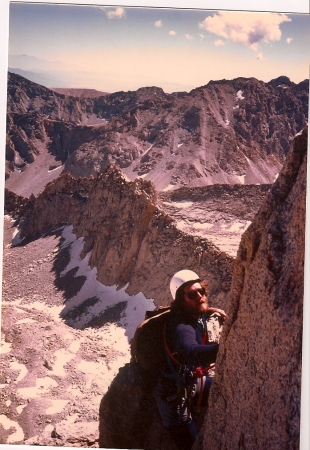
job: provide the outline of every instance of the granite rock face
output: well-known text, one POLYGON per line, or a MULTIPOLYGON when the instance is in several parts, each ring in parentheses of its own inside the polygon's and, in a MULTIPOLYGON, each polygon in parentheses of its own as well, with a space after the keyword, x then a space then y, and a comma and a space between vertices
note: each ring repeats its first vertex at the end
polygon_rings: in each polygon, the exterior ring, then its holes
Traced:
POLYGON ((177 229, 175 221, 160 209, 157 203, 157 194, 151 182, 139 179, 129 183, 119 168, 110 165, 106 172, 95 177, 77 179, 66 173, 47 185, 44 191, 37 197, 31 196, 26 205, 21 209, 19 225, 20 235, 23 239, 31 239, 66 225, 73 225, 73 230, 77 237, 84 239, 84 247, 81 255, 83 259, 90 251, 89 266, 97 268, 97 279, 105 285, 116 285, 120 288, 127 285, 126 291, 130 296, 142 292, 146 297, 153 298, 157 306, 170 304, 169 282, 173 274, 185 266, 197 272, 209 281, 210 300, 223 308, 226 308, 226 295, 229 289, 233 259, 206 239, 188 235, 177 229))
POLYGON ((249 228, 243 235, 234 269, 229 299, 230 307, 222 336, 220 349, 217 360, 217 369, 210 396, 209 410, 203 428, 195 445, 195 450, 208 448, 219 449, 258 449, 291 450, 299 448, 299 428, 300 412, 304 274, 306 185, 307 128, 294 139, 283 169, 249 228))

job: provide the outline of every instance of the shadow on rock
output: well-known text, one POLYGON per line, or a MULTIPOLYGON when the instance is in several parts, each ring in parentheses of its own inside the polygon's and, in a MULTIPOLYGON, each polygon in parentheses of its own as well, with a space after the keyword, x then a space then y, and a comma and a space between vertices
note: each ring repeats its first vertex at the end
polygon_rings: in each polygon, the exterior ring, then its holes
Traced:
POLYGON ((99 413, 99 448, 105 448, 136 449, 138 448, 148 450, 175 450, 176 448, 167 431, 163 426, 158 412, 156 403, 152 393, 153 389, 153 382, 145 380, 136 364, 130 363, 121 368, 101 401, 99 413))
POLYGON ((86 276, 75 276, 79 269, 79 266, 74 267, 65 274, 63 276, 61 275, 70 262, 70 252, 71 244, 61 248, 64 239, 62 238, 59 244, 59 251, 54 261, 52 270, 55 274, 55 279, 54 283, 57 288, 62 291, 66 301, 75 296, 80 291, 86 280, 86 276))

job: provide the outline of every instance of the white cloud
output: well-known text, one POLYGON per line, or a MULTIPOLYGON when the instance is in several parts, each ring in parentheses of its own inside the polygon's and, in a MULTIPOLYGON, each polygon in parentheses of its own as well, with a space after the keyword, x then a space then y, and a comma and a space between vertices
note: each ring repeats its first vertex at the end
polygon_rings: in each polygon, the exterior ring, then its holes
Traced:
POLYGON ((162 27, 162 20, 158 20, 154 23, 155 27, 160 28, 162 27))
POLYGON ((119 19, 124 17, 125 16, 125 12, 124 8, 120 7, 118 7, 113 10, 111 10, 107 11, 104 7, 103 11, 104 10, 106 14, 109 19, 119 19))
POLYGON ((199 27, 219 36, 232 40, 234 42, 244 44, 253 50, 257 50, 259 42, 279 41, 281 37, 280 23, 292 21, 289 17, 284 14, 268 13, 220 12, 212 16, 207 17, 203 22, 199 24, 199 27))
POLYGON ((188 40, 192 40, 193 38, 194 37, 188 34, 185 34, 185 38, 188 40))
POLYGON ((294 38, 288 37, 286 40, 286 41, 289 45, 293 39, 294 38))
POLYGON ((205 36, 203 34, 199 34, 199 37, 202 39, 204 39, 205 36))
POLYGON ((225 42, 224 41, 219 39, 220 40, 216 40, 214 43, 214 45, 218 47, 220 46, 224 46, 225 44, 225 42))
POLYGON ((258 53, 256 57, 258 57, 256 58, 260 60, 264 59, 263 55, 260 51, 260 53, 258 53))
POLYGON ((177 34, 174 30, 170 30, 172 31, 169 31, 169 35, 174 36, 177 34))

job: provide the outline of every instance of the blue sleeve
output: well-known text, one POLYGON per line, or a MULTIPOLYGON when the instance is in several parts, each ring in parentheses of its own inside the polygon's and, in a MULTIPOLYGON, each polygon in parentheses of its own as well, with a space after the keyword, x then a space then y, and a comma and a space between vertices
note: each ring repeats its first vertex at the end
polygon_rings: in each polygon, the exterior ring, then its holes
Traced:
POLYGON ((174 332, 174 337, 177 351, 185 361, 196 366, 206 366, 215 362, 216 357, 218 350, 219 344, 204 344, 198 342, 195 329, 189 324, 180 323, 182 324, 177 325, 174 332))

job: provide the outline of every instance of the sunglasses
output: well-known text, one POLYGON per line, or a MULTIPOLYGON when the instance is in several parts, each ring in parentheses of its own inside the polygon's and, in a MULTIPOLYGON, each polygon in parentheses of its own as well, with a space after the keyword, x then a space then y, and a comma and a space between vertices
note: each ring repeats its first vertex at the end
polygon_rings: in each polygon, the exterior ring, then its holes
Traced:
POLYGON ((192 290, 186 293, 187 297, 191 300, 196 300, 196 299, 201 297, 205 295, 206 295, 206 293, 205 288, 200 288, 196 290, 192 290), (198 294, 200 295, 198 298, 198 294))

